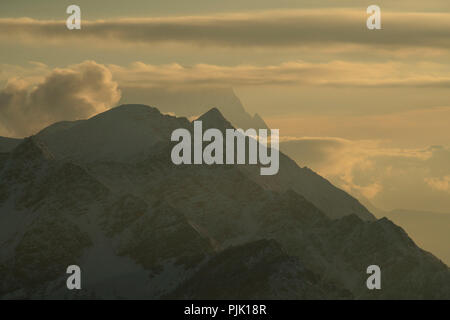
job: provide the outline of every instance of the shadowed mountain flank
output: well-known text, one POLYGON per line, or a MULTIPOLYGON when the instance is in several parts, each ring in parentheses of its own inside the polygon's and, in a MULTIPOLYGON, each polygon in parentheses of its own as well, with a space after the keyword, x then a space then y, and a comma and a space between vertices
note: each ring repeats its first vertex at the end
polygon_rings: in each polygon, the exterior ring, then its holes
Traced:
POLYGON ((0 153, 9 152, 17 146, 21 141, 21 139, 9 138, 4 137, 0 137, 0 153))
MULTIPOLYGON (((431 254, 419 248, 405 231, 386 218, 377 220, 358 201, 308 169, 299 167, 285 155, 280 155, 280 173, 272 177, 261 177, 257 165, 176 165, 171 162, 171 132, 178 128, 193 130, 192 122, 184 118, 162 114, 158 109, 142 105, 123 105, 87 120, 56 124, 27 139, 0 157, 0 298, 52 298, 75 299, 92 298, 159 299, 163 298, 230 299, 450 299, 450 272, 447 266, 431 254), (78 264, 83 271, 83 291, 68 291, 65 286, 67 265, 78 264), (371 291, 366 288, 366 267, 373 264, 379 265, 383 273, 383 289, 371 291)), ((232 126, 218 109, 212 109, 201 117, 204 127, 215 127, 222 130, 232 126)))

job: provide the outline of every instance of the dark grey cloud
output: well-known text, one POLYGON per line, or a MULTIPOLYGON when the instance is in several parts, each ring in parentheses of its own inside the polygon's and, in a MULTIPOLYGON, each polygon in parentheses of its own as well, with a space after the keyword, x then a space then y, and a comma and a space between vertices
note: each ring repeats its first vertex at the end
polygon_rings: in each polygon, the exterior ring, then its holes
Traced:
POLYGON ((93 39, 118 45, 125 42, 154 44, 159 43, 180 43, 209 46, 246 47, 253 46, 260 47, 331 46, 338 44, 359 45, 375 47, 404 48, 427 47, 445 49, 450 48, 450 13, 404 13, 382 12, 382 30, 370 31, 366 28, 367 13, 363 10, 346 9, 340 10, 323 9, 325 10, 299 10, 202 16, 196 16, 138 19, 128 19, 93 21, 84 21, 81 31, 71 32, 66 29, 64 21, 42 21, 27 19, 0 19, 0 35, 9 37, 14 33, 14 39, 41 40, 57 41, 79 39, 93 39))

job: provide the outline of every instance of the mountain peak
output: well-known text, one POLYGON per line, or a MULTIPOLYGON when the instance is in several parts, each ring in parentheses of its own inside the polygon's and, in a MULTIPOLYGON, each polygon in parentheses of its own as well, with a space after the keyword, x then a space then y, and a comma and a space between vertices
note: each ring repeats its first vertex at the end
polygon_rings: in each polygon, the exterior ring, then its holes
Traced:
POLYGON ((99 118, 114 118, 116 117, 121 118, 125 116, 127 118, 139 116, 150 117, 158 116, 162 116, 161 112, 157 108, 142 104, 122 104, 122 105, 112 108, 109 110, 99 114, 92 119, 99 118))
POLYGON ((198 121, 202 121, 204 129, 212 128, 216 128, 220 130, 229 129, 233 128, 232 124, 226 119, 224 117, 220 111, 216 108, 214 108, 216 107, 212 108, 204 114, 197 119, 198 121))
POLYGON ((44 130, 38 135, 58 159, 68 159, 81 162, 106 161, 135 161, 147 157, 156 143, 170 140, 171 133, 178 128, 189 127, 190 123, 187 119, 164 115, 156 108, 141 104, 125 104, 111 109, 86 120, 82 120, 66 125, 62 124, 53 130, 44 130))
POLYGON ((265 122, 262 118, 258 113, 255 113, 253 117, 253 121, 257 128, 262 129, 269 129, 269 128, 265 122))
POLYGON ((202 115, 199 119, 207 119, 214 118, 212 119, 220 118, 224 120, 226 120, 225 119, 222 114, 219 110, 218 108, 214 107, 212 108, 202 115))

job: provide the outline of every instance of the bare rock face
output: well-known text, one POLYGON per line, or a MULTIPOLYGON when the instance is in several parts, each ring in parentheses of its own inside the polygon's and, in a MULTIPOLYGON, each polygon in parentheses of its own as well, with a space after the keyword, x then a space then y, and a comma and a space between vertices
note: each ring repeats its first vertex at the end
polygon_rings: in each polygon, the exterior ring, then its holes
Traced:
POLYGON ((260 300, 275 299, 343 299, 353 298, 350 291, 339 289, 335 284, 323 282, 320 277, 304 267, 297 257, 290 256, 284 252, 280 245, 274 240, 267 240, 263 239, 237 246, 230 247, 209 259, 196 273, 165 298, 190 299, 256 299, 260 300))

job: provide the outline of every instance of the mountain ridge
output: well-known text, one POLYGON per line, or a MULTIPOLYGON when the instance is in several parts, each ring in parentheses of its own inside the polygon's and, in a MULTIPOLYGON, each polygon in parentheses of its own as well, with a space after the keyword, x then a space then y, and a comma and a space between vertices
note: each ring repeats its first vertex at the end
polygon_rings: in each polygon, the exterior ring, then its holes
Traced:
MULTIPOLYGON (((139 104, 118 106, 87 120, 57 123, 41 130, 36 136, 42 141, 44 141, 56 158, 69 159, 79 162, 106 161, 113 159, 126 162, 144 159, 156 143, 170 140, 170 135, 172 131, 178 128, 192 129, 192 122, 183 117, 178 117, 161 113, 157 108, 139 104), (165 119, 169 125, 165 127, 161 126, 165 119)), ((239 168, 255 181, 271 190, 284 191, 292 189, 310 199, 331 217, 335 218, 354 213, 358 214, 365 219, 375 220, 373 215, 356 199, 335 186, 319 175, 307 168, 300 168, 295 162, 280 151, 280 173, 275 177, 261 177, 258 172, 259 168, 255 166, 243 166, 239 168)), ((204 118, 204 130, 210 127, 217 127, 221 130, 234 127, 222 114, 217 108, 212 108, 201 116, 206 116, 211 110, 215 114, 214 123, 204 118)))
MULTIPOLYGON (((232 280, 236 272, 249 281, 247 293, 239 296, 245 298, 276 298, 411 299, 437 299, 450 298, 450 270, 439 259, 417 247, 405 232, 387 219, 365 219, 353 213, 336 218, 317 206, 311 199, 278 180, 282 188, 274 188, 270 180, 258 181, 250 166, 226 166, 216 165, 176 166, 170 160, 170 151, 173 143, 163 138, 180 125, 191 131, 193 124, 186 119, 169 116, 143 106, 134 106, 127 118, 122 113, 128 111, 126 107, 81 123, 81 128, 100 135, 90 140, 105 141, 111 146, 133 154, 138 148, 125 149, 112 143, 117 133, 112 130, 90 131, 94 125, 112 119, 114 124, 123 121, 120 133, 128 126, 134 135, 149 124, 155 125, 146 135, 157 134, 138 157, 96 158, 81 148, 78 154, 64 153, 55 142, 55 137, 40 135, 24 141, 0 162, 0 241, 0 298, 118 298, 211 297, 232 299, 240 284, 231 282, 227 296, 219 296, 214 288, 202 285, 204 278, 232 280), (65 267, 75 263, 81 267, 86 278, 83 293, 65 291, 65 267), (378 263, 383 271, 383 291, 367 291, 365 267, 378 263), (239 257, 246 256, 250 249, 256 260, 271 262, 258 264, 256 269, 247 269, 245 259, 239 257), (52 143, 48 148, 54 157, 45 156, 46 139, 52 143), (28 165, 35 148, 42 154, 28 165), (199 296, 193 296, 187 287, 198 288, 199 296)), ((69 138, 90 136, 78 134, 77 124, 51 131, 61 136, 67 129, 69 138)), ((292 166, 288 157, 280 166, 292 166)), ((304 174, 314 174, 294 166, 304 174)), ((318 194, 320 202, 328 198, 318 194)), ((213 111, 212 115, 219 116, 220 112, 213 111)))

